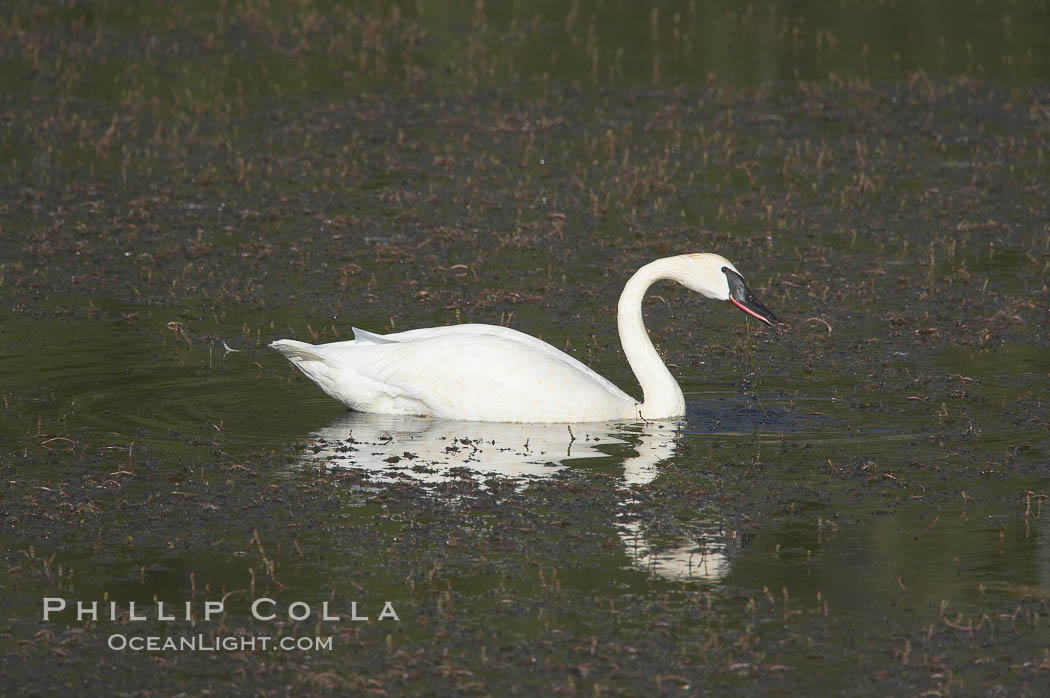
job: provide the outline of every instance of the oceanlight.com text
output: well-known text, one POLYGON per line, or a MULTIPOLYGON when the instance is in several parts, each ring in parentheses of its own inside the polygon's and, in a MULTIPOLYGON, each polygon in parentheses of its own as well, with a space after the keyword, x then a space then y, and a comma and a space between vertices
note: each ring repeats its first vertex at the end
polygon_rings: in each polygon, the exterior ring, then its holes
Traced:
POLYGON ((110 635, 107 641, 109 648, 116 651, 124 650, 153 652, 168 651, 240 652, 247 651, 330 651, 333 647, 333 638, 329 636, 314 637, 230 636, 221 636, 215 637, 202 634, 182 636, 131 636, 117 633, 110 635))

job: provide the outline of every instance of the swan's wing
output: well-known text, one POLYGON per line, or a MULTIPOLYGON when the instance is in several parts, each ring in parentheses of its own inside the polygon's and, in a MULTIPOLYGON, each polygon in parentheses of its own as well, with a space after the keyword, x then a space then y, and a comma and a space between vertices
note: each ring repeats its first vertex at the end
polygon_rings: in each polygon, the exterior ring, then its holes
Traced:
MULTIPOLYGON (((605 389, 624 398, 631 399, 614 384, 581 362, 544 341, 519 331, 506 327, 484 324, 462 324, 449 326, 422 328, 384 335, 373 334, 354 328, 355 336, 360 339, 364 338, 373 343, 408 342, 433 339, 459 337, 468 342, 474 342, 473 337, 480 335, 497 338, 530 347, 552 360, 560 362, 581 373, 590 375, 592 379, 605 389)), ((343 343, 334 343, 322 346, 334 348, 343 343)))
POLYGON ((544 342, 507 328, 483 325, 418 330, 383 336, 385 343, 323 345, 315 349, 358 376, 388 387, 427 405, 427 413, 441 417, 462 419, 516 421, 558 421, 557 415, 569 414, 577 421, 597 421, 630 415, 636 401, 610 382, 576 360, 544 342))
POLYGON ((384 344, 398 341, 395 335, 381 335, 363 330, 353 326, 352 330, 354 334, 356 343, 361 344, 384 344))

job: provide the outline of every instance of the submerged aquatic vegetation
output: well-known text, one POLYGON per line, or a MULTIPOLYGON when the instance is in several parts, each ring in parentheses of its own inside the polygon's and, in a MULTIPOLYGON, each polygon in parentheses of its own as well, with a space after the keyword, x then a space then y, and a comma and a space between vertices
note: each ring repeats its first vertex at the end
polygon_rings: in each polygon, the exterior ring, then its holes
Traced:
POLYGON ((294 692, 664 692, 1033 693, 1046 672, 1046 466, 1048 208, 1046 47, 1037 17, 974 3, 952 10, 956 24, 876 5, 730 8, 712 4, 356 4, 272 1, 207 7, 183 3, 159 7, 73 2, 5 4, 0 20, 5 85, 0 104, 0 443, 5 531, 0 543, 9 590, 0 638, 5 689, 53 692, 92 682, 110 692, 155 690, 159 673, 177 690, 198 691, 205 676, 232 690, 294 692), (655 287, 645 303, 648 328, 686 390, 689 414, 669 435, 638 425, 518 436, 361 422, 320 398, 264 346, 278 335, 323 342, 349 337, 351 324, 375 332, 474 320, 536 333, 635 393, 614 334, 614 300, 630 272, 656 255, 714 250, 747 267, 749 283, 787 322, 777 336, 751 334, 734 314, 712 311, 670 285, 655 287), (157 654, 110 650, 109 636, 140 634, 333 637, 331 651, 157 654), (40 621, 43 597, 141 603, 192 601, 193 621, 40 621), (260 622, 249 609, 258 598, 275 598, 278 618, 260 622), (203 622, 203 602, 227 600, 222 623, 203 622), (308 621, 288 618, 297 600, 315 611, 308 621), (316 615, 325 600, 344 617, 332 623, 316 615), (376 621, 387 600, 402 620, 376 621), (348 621, 354 601, 370 622, 348 621))

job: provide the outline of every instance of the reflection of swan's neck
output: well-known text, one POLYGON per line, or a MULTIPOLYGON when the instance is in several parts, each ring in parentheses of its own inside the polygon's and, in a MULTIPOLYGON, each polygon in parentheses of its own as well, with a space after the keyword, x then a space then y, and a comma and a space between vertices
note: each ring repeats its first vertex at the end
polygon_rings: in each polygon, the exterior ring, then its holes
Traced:
POLYGON ((627 283, 620 297, 618 305, 618 330, 625 355, 643 391, 643 402, 639 410, 642 417, 649 419, 657 419, 683 415, 685 410, 684 396, 679 386, 661 359, 650 340, 642 319, 642 301, 649 286, 661 279, 677 280, 679 276, 676 258, 666 258, 649 263, 638 270, 627 283))

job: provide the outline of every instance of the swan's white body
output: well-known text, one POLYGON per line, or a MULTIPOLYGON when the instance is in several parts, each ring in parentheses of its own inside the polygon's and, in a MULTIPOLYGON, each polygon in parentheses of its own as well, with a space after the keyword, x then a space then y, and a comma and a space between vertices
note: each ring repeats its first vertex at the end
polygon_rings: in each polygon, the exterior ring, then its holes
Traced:
POLYGON ((583 364, 541 340, 509 328, 480 324, 466 324, 377 335, 354 328, 355 340, 316 345, 282 339, 272 344, 326 392, 357 411, 404 415, 423 415, 455 420, 532 422, 591 421, 635 417, 635 400, 583 364))
MULTIPOLYGON (((476 324, 419 329, 380 336, 354 328, 355 340, 316 345, 290 340, 278 340, 271 344, 328 394, 361 412, 426 416, 460 420, 516 422, 592 422, 619 419, 665 419, 685 414, 684 394, 654 349, 642 322, 641 305, 646 289, 658 279, 672 279, 710 298, 732 301, 726 268, 738 274, 732 264, 716 254, 697 254, 661 259, 642 267, 627 283, 618 304, 618 327, 624 352, 642 388, 645 399, 637 401, 585 365, 543 341, 506 327, 476 324)), ((755 314, 734 300, 743 310, 755 314)))

